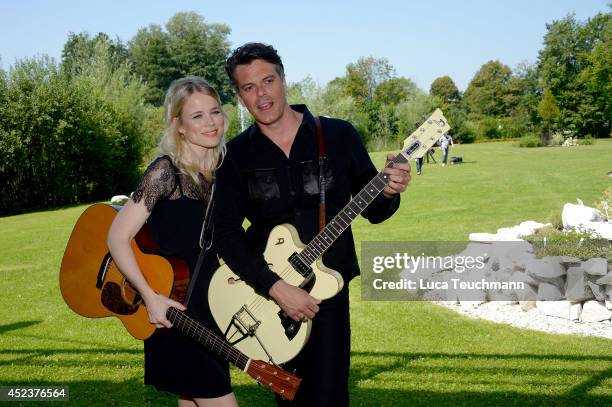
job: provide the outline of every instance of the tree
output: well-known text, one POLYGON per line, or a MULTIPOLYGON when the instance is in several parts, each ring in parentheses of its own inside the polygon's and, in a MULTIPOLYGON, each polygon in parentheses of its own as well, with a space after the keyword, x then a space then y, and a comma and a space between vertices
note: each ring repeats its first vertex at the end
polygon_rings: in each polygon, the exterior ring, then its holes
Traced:
POLYGON ((603 26, 601 34, 601 41, 595 44, 588 57, 588 65, 582 70, 578 76, 578 81, 588 96, 587 100, 592 103, 588 104, 583 101, 579 106, 579 113, 585 120, 585 132, 604 137, 608 135, 612 134, 612 19, 608 19, 603 26))
POLYGON ((610 116, 605 117, 607 94, 607 87, 594 86, 590 72, 603 72, 594 66, 600 61, 607 64, 606 53, 609 49, 610 33, 609 35, 612 13, 600 13, 583 23, 579 22, 571 15, 547 25, 547 32, 544 38, 544 48, 540 51, 538 59, 538 70, 543 86, 551 90, 557 100, 560 111, 559 120, 562 127, 574 130, 579 134, 592 134, 598 136, 607 136, 610 131, 610 116))
POLYGON ((386 58, 360 57, 357 62, 348 64, 346 68, 346 74, 342 84, 346 95, 351 96, 360 101, 372 102, 377 88, 383 83, 395 77, 395 70, 386 58))
POLYGON ((68 39, 64 45, 62 52, 62 70, 67 74, 72 75, 80 73, 81 68, 88 65, 95 56, 96 45, 101 44, 108 49, 111 64, 116 68, 128 60, 128 51, 126 47, 119 38, 113 41, 108 35, 102 32, 93 37, 87 32, 82 32, 78 34, 70 33, 68 39))
POLYGON ((374 93, 374 100, 385 105, 396 105, 407 99, 410 95, 414 95, 417 91, 417 85, 409 79, 401 77, 397 78, 393 78, 386 80, 379 84, 374 93))
POLYGON ((69 69, 60 68, 51 58, 25 59, 17 62, 7 76, 0 122, 0 179, 4 180, 0 199, 0 216, 30 210, 104 199, 121 192, 128 193, 137 181, 142 157, 143 141, 147 138, 144 132, 144 88, 140 80, 131 76, 127 61, 117 66, 111 48, 103 41, 97 41, 91 55, 84 59, 72 58, 72 62, 84 62, 69 69))
POLYGON ((552 124, 559 115, 559 110, 556 99, 550 89, 546 89, 540 102, 538 106, 538 112, 540 116, 543 120, 545 124, 545 128, 543 132, 543 144, 547 145, 550 138, 550 133, 552 124))
POLYGON ((486 116, 508 116, 516 106, 518 99, 516 96, 517 90, 516 82, 512 82, 512 72, 510 68, 498 61, 489 61, 483 65, 475 75, 469 84, 464 96, 464 101, 469 111, 476 114, 486 116))
POLYGON ((453 80, 448 76, 443 76, 438 78, 433 81, 430 87, 430 95, 434 97, 438 97, 446 104, 452 104, 458 102, 460 99, 460 94, 458 89, 453 80))
POLYGON ((170 39, 168 34, 158 25, 150 25, 139 30, 129 43, 129 50, 134 72, 142 78, 149 87, 146 96, 146 101, 158 106, 162 104, 165 91, 173 80, 180 77, 179 69, 175 65, 170 47, 170 39))
POLYGON ((202 16, 194 12, 181 12, 174 15, 165 25, 169 35, 169 47, 176 67, 180 76, 188 76, 193 75, 203 77, 211 83, 219 93, 223 103, 230 100, 233 95, 233 89, 225 71, 225 62, 229 52, 229 42, 226 38, 232 30, 225 24, 207 24, 202 16))
POLYGON ((129 54, 136 73, 141 76, 151 89, 147 94, 147 101, 159 105, 163 103, 163 95, 172 81, 178 78, 188 76, 200 76, 206 79, 218 91, 223 103, 229 102, 233 97, 233 89, 225 72, 225 61, 229 53, 229 42, 227 38, 231 31, 228 26, 221 24, 208 24, 201 15, 194 12, 180 12, 171 17, 165 26, 165 30, 157 25, 151 25, 138 31, 134 37, 129 43, 129 54))

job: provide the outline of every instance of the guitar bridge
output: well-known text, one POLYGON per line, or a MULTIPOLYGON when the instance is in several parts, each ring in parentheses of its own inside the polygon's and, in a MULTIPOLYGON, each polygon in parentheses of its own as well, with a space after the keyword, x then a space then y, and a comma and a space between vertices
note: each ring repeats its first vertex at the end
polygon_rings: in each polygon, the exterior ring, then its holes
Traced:
POLYGON ((252 336, 257 330, 261 323, 249 310, 245 304, 236 312, 232 318, 232 322, 240 331, 244 335, 252 336))
POLYGON ((243 305, 233 316, 224 334, 225 337, 230 345, 234 345, 249 337, 254 337, 258 342, 262 349, 267 354, 269 362, 275 364, 271 354, 266 348, 257 334, 257 330, 261 324, 261 321, 256 318, 249 310, 247 306, 243 305), (229 333, 232 327, 237 331, 231 335, 229 333), (237 339, 233 336, 240 335, 237 339))

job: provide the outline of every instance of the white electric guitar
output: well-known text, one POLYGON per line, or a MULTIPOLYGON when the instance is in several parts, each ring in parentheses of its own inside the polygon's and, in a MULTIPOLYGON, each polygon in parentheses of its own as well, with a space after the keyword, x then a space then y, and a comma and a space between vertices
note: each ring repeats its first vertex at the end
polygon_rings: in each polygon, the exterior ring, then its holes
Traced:
MULTIPOLYGON (((212 277, 208 295, 212 315, 229 342, 242 352, 252 358, 266 360, 276 364, 284 363, 295 357, 307 342, 312 322, 296 322, 285 314, 275 301, 260 296, 226 265, 222 265, 212 277)), ((331 298, 342 289, 344 282, 339 273, 324 266, 320 257, 386 186, 388 175, 380 171, 306 246, 301 242, 297 230, 290 224, 277 225, 271 232, 263 255, 270 268, 288 283, 302 288, 320 300, 331 298)), ((450 128, 440 109, 436 109, 432 115, 404 141, 403 149, 387 167, 395 163, 405 163, 411 158, 421 158, 450 128)))

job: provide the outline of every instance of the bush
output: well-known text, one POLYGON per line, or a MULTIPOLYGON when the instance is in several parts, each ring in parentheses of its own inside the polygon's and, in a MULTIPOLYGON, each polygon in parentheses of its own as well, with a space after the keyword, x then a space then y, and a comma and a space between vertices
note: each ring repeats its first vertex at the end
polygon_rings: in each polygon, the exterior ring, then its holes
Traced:
POLYGON ((497 118, 493 117, 483 117, 478 123, 479 133, 483 138, 490 139, 497 139, 503 137, 502 129, 503 129, 502 123, 497 118))
POLYGON ((519 143, 519 147, 533 148, 534 147, 542 147, 543 145, 542 140, 538 137, 534 135, 526 135, 521 138, 519 143))
POLYGON ((563 231, 550 226, 538 229, 533 235, 523 238, 533 244, 534 252, 538 257, 551 256, 567 256, 576 257, 585 260, 596 257, 602 257, 612 261, 612 248, 610 242, 606 239, 599 237, 593 237, 590 232, 578 231, 563 231))
POLYGON ((579 145, 592 145, 595 143, 595 139, 590 135, 587 135, 583 138, 578 138, 577 143, 579 145))
POLYGON ((564 142, 565 141, 565 137, 560 132, 557 132, 553 133, 549 142, 549 145, 552 146, 561 146, 564 142))
POLYGON ((145 137, 144 130, 144 85, 130 77, 127 65, 112 67, 108 49, 99 45, 93 58, 80 62, 84 65, 80 74, 68 75, 48 57, 18 61, 9 73, 1 107, 0 135, 0 178, 5 182, 0 199, 0 215, 5 215, 107 198, 112 194, 129 192, 138 179, 145 137))

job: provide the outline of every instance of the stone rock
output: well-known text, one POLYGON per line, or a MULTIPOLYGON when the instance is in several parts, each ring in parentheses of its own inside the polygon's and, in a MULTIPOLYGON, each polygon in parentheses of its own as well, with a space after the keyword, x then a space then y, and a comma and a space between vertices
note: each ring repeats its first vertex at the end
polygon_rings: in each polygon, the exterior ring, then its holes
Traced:
POLYGON ((533 259, 527 262, 526 269, 527 274, 540 281, 544 282, 557 284, 559 278, 565 276, 566 272, 565 268, 561 264, 558 257, 547 256, 540 259, 533 259))
POLYGON ((519 301, 519 304, 522 310, 524 311, 528 311, 536 307, 536 301, 519 301))
POLYGON ((580 258, 568 256, 560 256, 560 261, 566 265, 569 266, 576 266, 581 264, 582 262, 580 258))
POLYGON ((608 310, 612 310, 612 301, 608 300, 606 300, 605 303, 605 305, 608 310))
POLYGON ((599 222, 603 221, 603 214, 595 208, 582 205, 578 205, 569 203, 566 203, 563 208, 562 213, 562 220, 564 228, 569 229, 579 227, 588 222, 599 222))
POLYGON ((122 206, 126 204, 128 202, 129 198, 128 196, 124 195, 116 195, 111 198, 111 205, 118 205, 122 206))
POLYGON ((490 255, 493 244, 488 243, 470 242, 463 251, 456 256, 469 257, 478 257, 483 256, 485 262, 489 260, 490 255))
POLYGON ((604 303, 596 301, 588 301, 584 303, 582 313, 580 319, 581 322, 596 322, 608 320, 612 318, 612 311, 607 309, 604 303))
POLYGON ((591 232, 591 236, 595 238, 596 237, 600 237, 605 239, 612 240, 612 222, 595 221, 593 222, 586 222, 578 227, 577 228, 578 230, 591 232))
POLYGON ((582 303, 577 302, 579 303, 575 303, 570 306, 570 319, 574 321, 578 321, 582 312, 582 303))
POLYGON ((606 259, 602 258, 592 258, 582 263, 582 267, 587 274, 598 276, 605 276, 607 273, 607 263, 606 259))
POLYGON ((534 303, 537 299, 537 291, 532 286, 528 285, 526 285, 524 290, 517 292, 517 298, 519 302, 524 301, 534 301, 534 303))
POLYGON ((588 286, 586 277, 583 269, 579 267, 571 267, 567 269, 566 292, 566 299, 572 301, 581 301, 588 300, 593 298, 592 290, 588 286))
POLYGON ((499 290, 491 290, 487 292, 487 297, 489 301, 494 301, 499 303, 503 303, 505 305, 511 305, 517 303, 516 299, 516 295, 514 293, 506 292, 499 290))
POLYGON ((501 240, 510 241, 515 241, 522 237, 532 235, 536 230, 547 225, 532 221, 525 221, 518 225, 507 228, 501 228, 497 230, 497 235, 503 238, 501 240))
POLYGON ((594 296, 597 301, 605 301, 606 299, 606 293, 605 288, 606 287, 595 284, 590 281, 587 281, 587 283, 594 296))
POLYGON ((612 285, 612 273, 608 273, 603 277, 599 278, 596 282, 597 284, 604 285, 612 285))
POLYGON ((485 302, 484 300, 480 301, 474 300, 460 300, 460 306, 465 309, 470 309, 476 308, 485 302))
POLYGON ((538 292, 537 297, 538 301, 555 301, 559 300, 564 299, 563 291, 557 286, 552 284, 546 283, 541 283, 538 287, 538 292))
POLYGON ((606 293, 608 300, 612 300, 612 285, 610 284, 606 285, 605 286, 606 293))
POLYGON ((536 301, 536 307, 541 314, 567 319, 570 319, 570 309, 572 304, 568 301, 536 301))
POLYGON ((529 275, 525 273, 520 271, 516 271, 511 277, 511 281, 519 282, 523 282, 529 285, 536 286, 540 283, 539 282, 529 275))
POLYGON ((471 233, 468 235, 468 239, 472 242, 490 242, 495 241, 496 236, 495 234, 487 233, 471 233))

